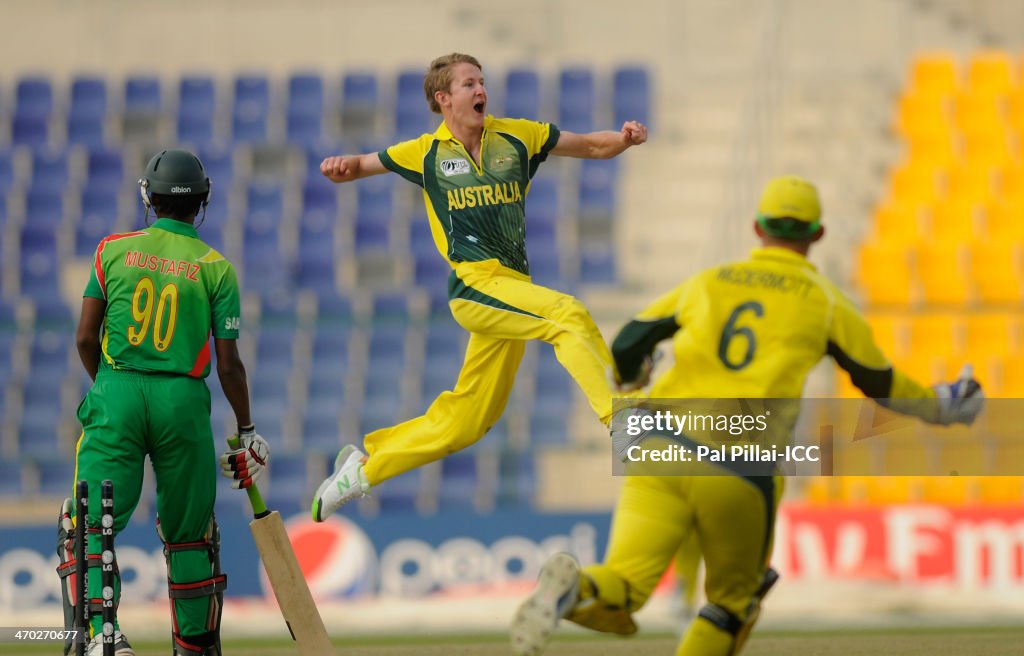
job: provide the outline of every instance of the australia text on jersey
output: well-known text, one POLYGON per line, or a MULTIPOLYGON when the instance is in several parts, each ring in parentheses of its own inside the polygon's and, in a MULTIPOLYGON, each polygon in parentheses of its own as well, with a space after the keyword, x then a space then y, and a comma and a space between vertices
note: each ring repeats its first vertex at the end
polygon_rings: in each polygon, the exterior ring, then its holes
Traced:
POLYGON ((511 203, 523 201, 519 181, 512 181, 493 185, 483 185, 461 188, 448 191, 448 211, 478 206, 511 203))

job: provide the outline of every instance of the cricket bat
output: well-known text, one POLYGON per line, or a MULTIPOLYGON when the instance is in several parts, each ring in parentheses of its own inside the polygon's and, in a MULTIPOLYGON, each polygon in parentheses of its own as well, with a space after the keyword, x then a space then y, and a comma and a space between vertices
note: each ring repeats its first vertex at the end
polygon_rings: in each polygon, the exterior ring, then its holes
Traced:
POLYGON ((297 644, 299 656, 319 656, 335 653, 322 619, 316 607, 305 579, 302 573, 279 512, 268 510, 257 487, 253 485, 246 490, 254 513, 250 528, 279 607, 291 635, 297 644))

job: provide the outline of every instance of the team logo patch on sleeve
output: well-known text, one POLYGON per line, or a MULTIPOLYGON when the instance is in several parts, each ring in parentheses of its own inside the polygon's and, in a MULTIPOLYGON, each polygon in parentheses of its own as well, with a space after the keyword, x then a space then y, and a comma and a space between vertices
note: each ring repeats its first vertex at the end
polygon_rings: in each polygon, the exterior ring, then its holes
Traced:
POLYGON ((441 160, 440 167, 445 176, 448 177, 471 173, 470 164, 467 160, 460 158, 456 159, 441 160))

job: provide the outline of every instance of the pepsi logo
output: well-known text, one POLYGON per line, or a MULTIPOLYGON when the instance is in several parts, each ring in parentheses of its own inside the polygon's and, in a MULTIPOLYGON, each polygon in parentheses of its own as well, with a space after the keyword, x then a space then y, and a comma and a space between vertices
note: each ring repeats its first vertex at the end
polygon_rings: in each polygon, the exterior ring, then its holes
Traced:
MULTIPOLYGON (((375 592, 377 573, 377 555, 372 543, 364 531, 352 522, 342 517, 331 517, 322 523, 312 522, 305 514, 286 521, 286 529, 301 569, 316 601, 363 596, 375 592)), ((261 581, 264 594, 272 598, 273 593, 264 572, 261 581)))

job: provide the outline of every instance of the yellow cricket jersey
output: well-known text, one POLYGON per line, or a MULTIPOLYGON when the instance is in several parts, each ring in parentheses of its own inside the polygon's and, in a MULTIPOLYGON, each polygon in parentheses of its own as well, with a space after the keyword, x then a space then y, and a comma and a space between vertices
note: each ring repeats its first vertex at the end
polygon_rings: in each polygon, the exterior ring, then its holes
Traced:
MULTIPOLYGON (((800 398, 809 372, 825 355, 831 355, 865 394, 873 398, 933 399, 934 392, 895 370, 874 342, 869 325, 850 300, 801 255, 783 247, 756 248, 748 260, 719 265, 700 272, 649 305, 617 336, 612 350, 621 379, 634 379, 641 361, 661 339, 672 337, 675 365, 655 381, 649 394, 653 398, 800 398)), ((932 415, 935 403, 913 404, 932 415)))
POLYGON ((481 147, 481 163, 477 163, 444 123, 433 133, 394 145, 378 153, 385 168, 422 187, 432 235, 439 251, 450 264, 498 259, 503 266, 523 274, 529 274, 525 242, 525 200, 530 182, 538 168, 558 141, 559 131, 554 125, 522 119, 495 118, 487 115, 484 125, 481 147))

